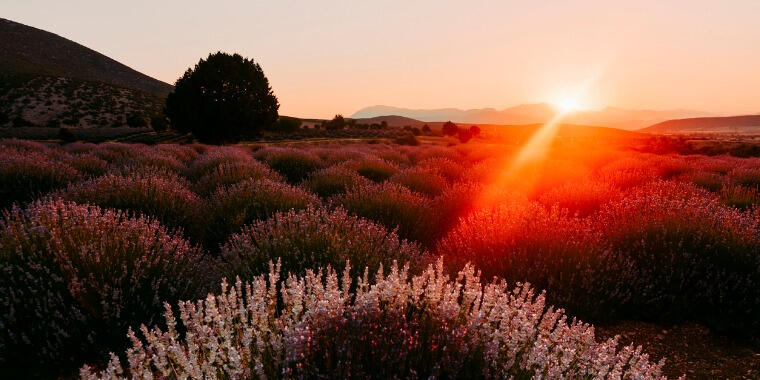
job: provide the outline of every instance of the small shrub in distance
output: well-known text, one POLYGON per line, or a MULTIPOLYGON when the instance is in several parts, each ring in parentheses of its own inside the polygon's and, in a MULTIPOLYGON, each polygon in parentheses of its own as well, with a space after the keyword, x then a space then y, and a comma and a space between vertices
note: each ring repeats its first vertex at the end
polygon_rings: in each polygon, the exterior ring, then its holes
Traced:
POLYGON ((401 145, 415 146, 419 146, 420 142, 415 135, 411 133, 407 133, 394 139, 394 143, 401 145))
POLYGON ((280 116, 277 123, 275 127, 277 131, 288 133, 294 132, 300 129, 302 123, 301 119, 297 118, 284 116, 280 116))
POLYGON ((442 132, 444 136, 454 136, 458 133, 459 129, 458 126, 450 121, 446 121, 442 126, 442 132))
POLYGON ((618 349, 617 338, 596 343, 593 326, 570 320, 562 311, 546 306, 543 294, 536 295, 529 285, 518 284, 513 290, 504 282, 483 285, 472 266, 465 267, 454 280, 447 276, 440 262, 430 266, 420 275, 410 276, 408 270, 393 266, 389 273, 379 272, 371 283, 366 275, 354 285, 347 268, 341 277, 332 270, 308 271, 304 277, 291 277, 281 282, 279 266, 245 284, 238 279, 232 287, 223 281, 221 291, 201 301, 179 302, 179 322, 170 306, 166 306, 166 329, 141 327, 139 335, 129 329, 133 347, 126 352, 128 367, 125 372, 116 354, 100 374, 87 365, 81 369, 82 380, 111 379, 117 375, 161 377, 164 373, 179 378, 223 377, 228 378, 350 378, 601 378, 608 376, 649 380, 666 378, 661 374, 662 363, 651 363, 640 347, 629 346, 618 349), (180 335, 180 329, 186 329, 188 334, 180 335))
POLYGON ((146 127, 148 124, 148 120, 141 114, 135 113, 129 115, 126 120, 127 125, 132 128, 139 128, 146 127))
POLYGON ((14 377, 12 370, 19 370, 18 376, 66 376, 84 361, 99 362, 107 350, 127 346, 123 330, 140 323, 158 323, 162 310, 162 302, 200 296, 203 283, 196 274, 200 253, 183 239, 170 234, 155 221, 144 218, 129 218, 119 211, 102 210, 97 207, 52 200, 30 204, 26 209, 13 209, 0 222, 0 302, 7 312, 0 313, 1 330, 0 363, 4 374, 14 377), (61 373, 36 373, 53 367, 61 373))
POLYGON ((268 272, 270 262, 281 262, 283 272, 302 275, 309 269, 330 266, 336 268, 345 267, 349 261, 354 269, 351 277, 361 276, 367 267, 372 274, 382 267, 390 268, 394 262, 412 262, 415 267, 419 264, 422 254, 418 246, 400 240, 394 232, 389 232, 385 228, 370 221, 347 214, 346 210, 338 209, 332 211, 310 207, 304 210, 275 214, 272 218, 244 227, 241 232, 232 236, 222 248, 221 257, 225 264, 225 274, 230 277, 238 276, 246 280, 268 272))
POLYGON ((150 124, 152 129, 157 132, 163 132, 167 130, 169 125, 169 123, 165 115, 161 114, 162 115, 155 115, 151 116, 150 120, 150 124))

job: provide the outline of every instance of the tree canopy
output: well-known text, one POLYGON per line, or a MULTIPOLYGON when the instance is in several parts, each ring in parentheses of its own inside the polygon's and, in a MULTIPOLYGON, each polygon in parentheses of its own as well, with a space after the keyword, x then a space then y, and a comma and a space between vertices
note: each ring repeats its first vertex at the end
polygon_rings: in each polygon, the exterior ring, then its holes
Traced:
POLYGON ((238 54, 231 54, 216 52, 198 62, 194 68, 190 68, 176 82, 174 90, 166 99, 166 112, 174 129, 179 131, 192 133, 200 142, 217 144, 222 143, 237 142, 243 138, 258 135, 263 128, 270 126, 278 120, 279 104, 259 64, 238 54))

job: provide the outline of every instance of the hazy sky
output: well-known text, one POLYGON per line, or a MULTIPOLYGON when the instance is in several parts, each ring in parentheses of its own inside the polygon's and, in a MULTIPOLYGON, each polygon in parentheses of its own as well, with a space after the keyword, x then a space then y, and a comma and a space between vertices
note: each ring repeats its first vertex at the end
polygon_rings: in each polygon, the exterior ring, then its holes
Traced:
POLYGON ((630 108, 691 108, 723 114, 760 113, 760 0, 517 1, 325 1, 251 0, 229 1, 151 1, 1 0, 0 16, 62 35, 170 84, 187 68, 212 51, 238 52, 259 61, 280 101, 282 114, 306 117, 327 117, 339 112, 348 115, 365 106, 381 104, 415 108, 503 108, 526 102, 556 102, 576 96, 581 106, 597 108, 609 105, 630 108))

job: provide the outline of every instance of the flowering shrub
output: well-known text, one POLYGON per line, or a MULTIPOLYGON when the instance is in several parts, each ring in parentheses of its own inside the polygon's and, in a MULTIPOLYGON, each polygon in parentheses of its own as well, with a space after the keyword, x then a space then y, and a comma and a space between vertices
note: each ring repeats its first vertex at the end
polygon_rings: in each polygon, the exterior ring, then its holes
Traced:
POLYGON ((197 180, 194 187, 199 194, 205 195, 209 195, 222 186, 229 186, 250 179, 267 179, 275 181, 280 181, 284 178, 262 163, 252 160, 228 162, 221 163, 212 170, 197 180))
POLYGON ((140 144, 136 144, 116 143, 110 142, 101 144, 94 145, 92 152, 94 154, 100 158, 113 164, 117 164, 128 160, 133 157, 134 150, 142 151, 145 146, 140 144))
POLYGON ((403 185, 413 191, 429 196, 435 196, 440 194, 447 185, 447 181, 441 175, 437 174, 434 170, 416 167, 412 167, 401 171, 394 175, 390 180, 393 182, 403 185))
POLYGON ((369 157, 371 154, 361 147, 333 146, 328 147, 311 148, 311 151, 319 157, 326 165, 333 165, 347 161, 364 159, 369 157))
POLYGON ((255 221, 267 219, 277 212, 283 211, 304 209, 310 205, 317 205, 321 202, 318 197, 297 187, 264 179, 258 180, 251 179, 241 182, 230 187, 223 187, 216 191, 209 199, 205 218, 207 222, 205 232, 207 248, 213 249, 226 240, 231 234, 239 231, 242 227, 255 221))
POLYGON ((45 154, 34 150, 28 151, 21 151, 14 149, 0 150, 0 209, 7 207, 16 202, 24 202, 32 200, 45 193, 64 186, 77 178, 78 174, 77 170, 66 164, 49 159, 45 154))
POLYGON ((87 153, 75 155, 65 161, 67 163, 78 171, 82 175, 86 177, 95 177, 106 173, 108 169, 108 162, 100 158, 93 154, 87 153))
POLYGON ((115 354, 106 368, 98 373, 88 366, 81 369, 81 379, 116 379, 124 375, 134 378, 350 378, 615 378, 660 379, 662 363, 651 363, 641 349, 630 346, 619 349, 616 339, 596 343, 593 327, 567 318, 562 311, 546 306, 543 294, 535 295, 527 283, 510 290, 504 281, 482 285, 472 266, 467 266, 452 280, 445 274, 440 261, 419 275, 410 277, 407 269, 392 267, 390 273, 379 271, 373 283, 364 275, 353 288, 348 267, 341 278, 332 270, 308 271, 304 277, 291 277, 280 283, 279 266, 245 284, 238 279, 233 287, 224 282, 219 293, 198 302, 179 302, 179 323, 168 304, 165 313, 167 329, 140 327, 141 339, 129 329, 132 346, 126 353, 128 366, 126 373, 115 354), (182 337, 179 326, 188 331, 182 337))
POLYGON ((97 207, 52 200, 32 203, 25 209, 13 208, 0 222, 0 304, 4 311, 0 316, 0 364, 4 374, 14 378, 8 371, 19 370, 19 376, 30 376, 37 371, 58 367, 62 370, 75 368, 84 360, 101 360, 105 347, 126 346, 123 330, 138 323, 157 323, 162 311, 161 302, 199 296, 202 283, 195 272, 201 254, 183 239, 170 234, 156 222, 145 218, 129 218, 119 211, 102 210, 97 207))
POLYGON ((437 252, 445 256, 454 270, 471 261, 487 275, 495 275, 512 281, 529 281, 548 291, 553 303, 566 307, 575 314, 591 318, 640 318, 673 321, 696 319, 722 329, 743 329, 756 335, 759 325, 754 317, 760 310, 757 291, 760 280, 760 221, 751 215, 723 206, 709 193, 681 183, 669 182, 654 182, 630 192, 623 197, 603 205, 593 218, 571 218, 556 210, 548 210, 531 203, 513 203, 475 212, 438 243, 437 252))
POLYGON ((295 184, 300 182, 310 174, 323 166, 321 159, 314 154, 307 151, 291 148, 265 148, 255 152, 255 157, 263 161, 273 169, 285 176, 289 182, 295 184))
POLYGON ((411 154, 412 158, 416 162, 420 162, 428 159, 439 158, 437 159, 443 158, 448 159, 454 162, 458 162, 462 159, 462 155, 457 150, 441 146, 427 146, 416 150, 411 154))
MULTIPOLYGON (((529 281, 540 289, 547 289, 550 295, 566 306, 574 306, 576 302, 565 300, 565 292, 585 294, 582 290, 587 286, 581 279, 589 273, 583 271, 586 267, 588 257, 593 255, 595 251, 588 251, 591 247, 583 220, 571 217, 556 209, 548 210, 535 203, 516 200, 506 200, 491 208, 477 210, 465 218, 437 244, 436 252, 444 257, 452 272, 459 270, 467 263, 473 263, 488 278, 496 276, 511 281, 529 281)), ((589 301, 584 297, 580 303, 589 301)), ((577 307, 573 311, 578 312, 577 307)))
POLYGON ((143 173, 134 170, 132 173, 124 175, 109 174, 93 179, 70 185, 68 188, 58 193, 63 199, 81 204, 86 203, 106 208, 111 208, 134 212, 155 218, 163 224, 172 228, 182 227, 188 234, 196 233, 201 201, 197 195, 182 185, 182 182, 168 176, 163 176, 154 172, 147 171, 143 173))
POLYGON ((397 172, 398 168, 386 161, 380 159, 376 159, 369 159, 354 161, 350 161, 343 164, 344 167, 354 170, 363 177, 375 182, 381 182, 387 180, 397 172))
POLYGON ((199 152, 195 147, 188 145, 166 144, 161 144, 154 147, 158 153, 164 155, 168 155, 178 160, 184 164, 187 164, 199 156, 199 152))
POLYGON ((561 209, 567 210, 571 215, 586 216, 595 212, 599 209, 601 205, 608 203, 621 197, 622 193, 617 189, 606 183, 602 182, 585 180, 579 180, 554 188, 542 193, 538 198, 538 202, 549 208, 556 206, 561 209))
POLYGON ((451 182, 459 181, 465 174, 465 168, 458 163, 446 158, 435 157, 426 159, 418 163, 416 167, 425 169, 429 169, 434 171, 445 178, 447 180, 451 182))
POLYGON ((188 178, 193 179, 198 179, 213 172, 219 166, 225 164, 232 164, 243 165, 250 164, 254 165, 254 160, 248 152, 240 148, 228 147, 214 147, 207 150, 200 156, 191 163, 186 173, 188 178))
POLYGON ((721 190, 726 182, 725 177, 719 174, 713 172, 703 171, 698 171, 688 174, 683 177, 683 180, 690 182, 699 187, 713 192, 717 192, 721 190))
POLYGON ((370 184, 368 180, 354 171, 341 166, 332 166, 313 173, 301 184, 302 187, 323 198, 327 198, 334 195, 343 193, 352 188, 357 186, 370 184))
POLYGON ((601 231, 598 245, 615 253, 617 257, 604 265, 618 286, 607 286, 605 297, 613 299, 620 307, 606 312, 629 316, 639 316, 661 319, 678 319, 693 318, 723 329, 744 329, 745 333, 757 334, 760 330, 760 322, 756 317, 760 311, 760 300, 757 296, 760 282, 760 220, 747 213, 723 206, 709 193, 681 183, 669 182, 656 182, 634 190, 624 198, 604 206, 597 218, 593 218, 594 229, 601 231))
POLYGON ((755 188, 736 185, 726 185, 720 190, 719 194, 720 200, 723 204, 741 209, 748 209, 756 206, 760 206, 760 191, 755 188))
POLYGON ((226 264, 228 275, 249 279, 256 275, 267 273, 270 261, 281 261, 284 273, 304 274, 307 269, 330 266, 337 268, 344 267, 349 261, 356 270, 352 276, 360 276, 366 267, 373 273, 382 266, 390 267, 393 261, 418 263, 421 258, 421 250, 415 245, 399 240, 396 234, 388 231, 383 227, 367 220, 349 215, 345 210, 339 209, 333 211, 311 208, 303 210, 276 214, 271 218, 243 228, 242 232, 233 235, 222 248, 221 257, 226 264))
POLYGON ((650 181, 657 179, 658 175, 654 168, 650 166, 642 158, 624 158, 612 162, 599 169, 596 179, 622 189, 627 189, 638 186, 650 181))
POLYGON ((343 207, 352 214, 378 222, 390 229, 398 228, 398 233, 401 238, 424 242, 427 236, 425 223, 430 203, 426 198, 398 184, 387 182, 379 184, 361 185, 353 188, 346 193, 331 198, 332 203, 343 207))
POLYGON ((757 165, 753 166, 748 165, 744 166, 740 166, 735 168, 729 172, 728 176, 734 183, 745 186, 749 187, 760 188, 760 161, 757 165))
POLYGON ((402 167, 410 165, 410 158, 406 151, 402 151, 400 148, 394 149, 389 147, 384 149, 374 151, 373 155, 378 158, 392 164, 402 167))

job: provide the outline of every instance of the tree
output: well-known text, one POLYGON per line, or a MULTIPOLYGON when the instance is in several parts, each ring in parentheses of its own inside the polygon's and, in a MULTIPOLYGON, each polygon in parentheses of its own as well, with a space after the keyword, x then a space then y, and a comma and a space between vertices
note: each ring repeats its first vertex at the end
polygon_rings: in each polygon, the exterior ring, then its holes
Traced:
POLYGON ((346 122, 344 118, 341 114, 338 114, 331 120, 325 124, 325 129, 330 130, 341 130, 345 128, 346 124, 346 122))
POLYGON ((442 125, 442 133, 446 136, 453 136, 457 134, 459 130, 458 126, 450 121, 448 121, 442 125))
POLYGON ((384 121, 381 121, 380 125, 380 129, 384 129, 382 130, 388 129, 389 126, 388 125, 387 121, 383 120, 384 121))
POLYGON ((421 131, 420 128, 416 127, 412 127, 411 130, 411 131, 414 136, 418 136, 421 135, 421 131))
POLYGON ((426 124, 424 124, 424 125, 421 130, 423 130, 421 131, 425 133, 429 133, 431 132, 431 128, 426 124))
POLYGON ((277 130, 283 132, 289 133, 294 132, 300 129, 302 123, 301 119, 285 116, 280 116, 277 125, 277 130))
POLYGON ((166 112, 174 128, 180 132, 191 132, 201 143, 221 143, 236 142, 245 137, 258 135, 264 127, 268 127, 277 121, 279 104, 260 65, 249 59, 236 54, 218 52, 209 55, 207 59, 201 59, 195 67, 189 69, 176 82, 174 91, 166 98, 166 112))
POLYGON ((474 125, 473 124, 470 128, 470 133, 472 137, 477 136, 480 134, 481 130, 478 126, 474 125))

